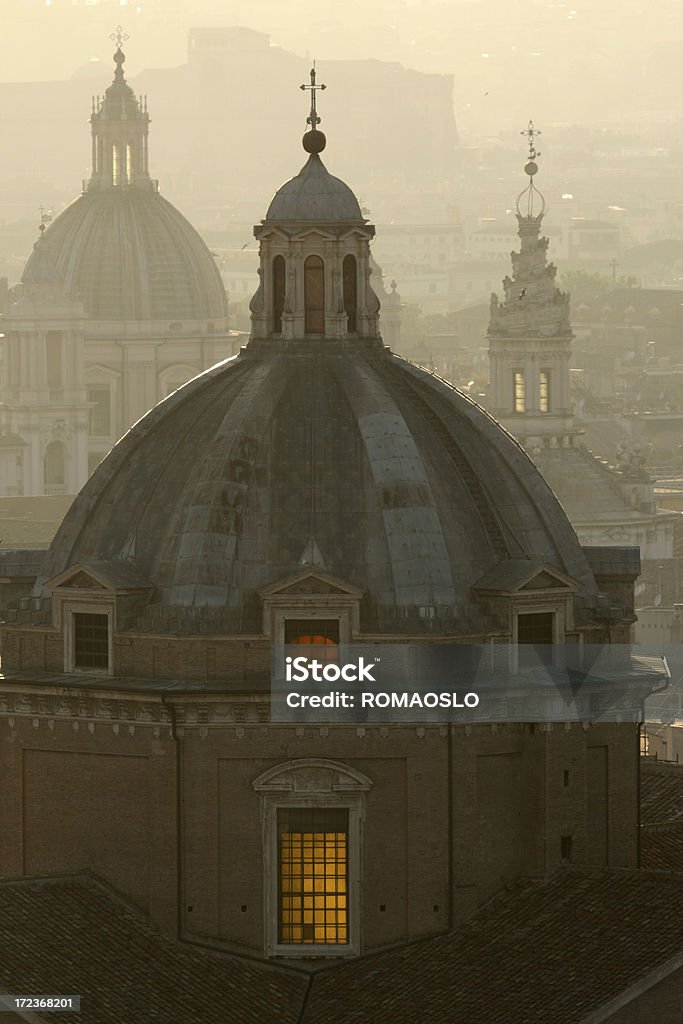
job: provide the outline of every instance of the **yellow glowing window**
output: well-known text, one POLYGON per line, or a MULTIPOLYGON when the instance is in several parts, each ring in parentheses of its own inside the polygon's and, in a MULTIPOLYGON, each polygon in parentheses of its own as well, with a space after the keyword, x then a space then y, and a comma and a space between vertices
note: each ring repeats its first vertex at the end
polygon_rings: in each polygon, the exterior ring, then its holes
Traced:
POLYGON ((128 143, 126 146, 126 184, 132 184, 133 178, 132 151, 131 145, 128 143))
POLYGON ((345 945, 349 943, 348 906, 348 813, 347 809, 292 808, 278 810, 279 894, 279 942, 283 944, 326 945, 345 945))
POLYGON ((119 155, 118 147, 115 143, 112 147, 112 179, 114 187, 120 185, 119 155))
POLYGON ((539 376, 539 410, 542 412, 550 412, 550 370, 541 370, 539 376))
POLYGON ((522 414, 525 410, 525 379, 523 370, 515 370, 513 374, 514 398, 514 411, 522 414))

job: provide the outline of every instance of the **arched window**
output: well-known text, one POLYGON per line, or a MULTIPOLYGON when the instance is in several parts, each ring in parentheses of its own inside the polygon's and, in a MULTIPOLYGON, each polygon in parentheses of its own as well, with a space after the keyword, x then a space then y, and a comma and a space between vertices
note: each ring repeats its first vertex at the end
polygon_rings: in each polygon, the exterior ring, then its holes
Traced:
POLYGON ((352 333, 357 331, 357 266, 355 257, 352 255, 346 255, 343 261, 343 294, 344 308, 348 318, 347 327, 348 332, 352 333))
POLYGON ((272 273, 273 289, 273 333, 282 333, 282 316, 285 304, 286 282, 286 267, 283 255, 276 255, 273 261, 272 273))
POLYGON ((324 333, 325 325, 325 305, 324 262, 319 256, 312 255, 307 258, 304 265, 305 328, 305 333, 324 333))
POLYGON ((61 490, 53 490, 63 488, 65 483, 65 453, 63 444, 58 441, 52 441, 46 448, 44 460, 44 484, 46 493, 61 493, 61 490))

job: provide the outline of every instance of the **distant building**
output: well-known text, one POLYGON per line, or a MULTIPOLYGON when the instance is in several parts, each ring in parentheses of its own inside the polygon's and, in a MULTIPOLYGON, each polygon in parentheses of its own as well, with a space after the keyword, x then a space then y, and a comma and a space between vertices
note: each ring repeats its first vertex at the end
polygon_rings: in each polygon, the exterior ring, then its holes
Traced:
POLYGON ((76 494, 118 438, 154 405, 194 375, 231 353, 225 292, 215 261, 201 237, 177 209, 161 196, 148 168, 148 116, 146 98, 136 97, 123 76, 124 53, 119 46, 114 56, 116 70, 113 82, 92 108, 92 173, 81 194, 41 233, 1 325, 4 335, 4 371, 0 393, 0 495, 76 494))

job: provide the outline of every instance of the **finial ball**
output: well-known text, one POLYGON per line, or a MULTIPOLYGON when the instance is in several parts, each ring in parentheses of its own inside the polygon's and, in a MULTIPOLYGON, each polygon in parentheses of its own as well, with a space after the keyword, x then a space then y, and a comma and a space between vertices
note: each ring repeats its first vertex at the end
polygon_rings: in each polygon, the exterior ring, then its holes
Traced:
POLYGON ((531 160, 526 163, 524 169, 525 173, 531 177, 532 177, 536 174, 538 170, 538 166, 535 161, 531 160))
POLYGON ((326 137, 324 133, 316 129, 304 133, 302 140, 302 144, 305 151, 311 154, 316 154, 321 152, 325 149, 326 143, 326 137))

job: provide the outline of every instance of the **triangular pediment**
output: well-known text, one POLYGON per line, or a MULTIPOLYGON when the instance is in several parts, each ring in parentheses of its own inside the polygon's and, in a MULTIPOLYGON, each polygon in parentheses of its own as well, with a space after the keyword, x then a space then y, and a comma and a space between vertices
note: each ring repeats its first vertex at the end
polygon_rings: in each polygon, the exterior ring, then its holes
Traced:
POLYGON ((270 224, 262 226, 258 230, 258 236, 259 240, 277 238, 288 241, 291 237, 291 233, 282 228, 270 224))
POLYGON ((46 589, 54 591, 71 589, 76 590, 95 590, 116 592, 152 589, 153 584, 142 575, 131 561, 103 560, 90 562, 76 563, 46 581, 45 585, 46 589))
POLYGON ((356 587, 326 573, 320 572, 303 571, 264 587, 259 593, 262 598, 300 597, 309 595, 314 596, 329 596, 350 597, 358 600, 362 595, 362 591, 356 587))
POLYGON ((520 586, 518 590, 523 591, 540 590, 557 589, 558 587, 570 589, 567 582, 567 577, 548 570, 543 570, 534 575, 525 583, 520 586))
POLYGON ((514 558, 501 561, 476 582, 473 589, 478 592, 505 594, 532 592, 564 591, 572 593, 578 590, 580 585, 578 581, 561 570, 547 563, 530 559, 514 558))
POLYGON ((336 241, 336 236, 332 233, 318 227, 312 226, 309 228, 299 229, 292 236, 292 241, 301 241, 305 240, 309 241, 319 239, 322 241, 336 241))
POLYGON ((102 590, 109 589, 102 584, 95 576, 84 569, 75 568, 74 570, 69 570, 66 578, 57 583, 55 578, 49 582, 54 589, 83 589, 102 590))
POLYGON ((345 240, 351 238, 356 238, 362 240, 366 240, 371 239, 374 235, 374 229, 363 229, 355 227, 339 235, 341 240, 345 240))

